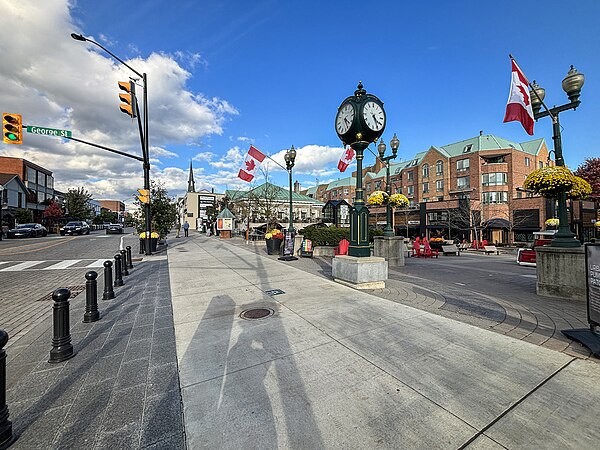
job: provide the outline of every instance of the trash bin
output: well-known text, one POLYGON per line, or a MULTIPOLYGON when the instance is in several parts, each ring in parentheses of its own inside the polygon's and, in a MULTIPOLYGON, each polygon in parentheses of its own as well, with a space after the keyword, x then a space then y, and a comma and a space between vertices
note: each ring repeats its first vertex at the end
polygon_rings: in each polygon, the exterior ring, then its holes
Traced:
MULTIPOLYGON (((150 248, 151 252, 156 252, 158 243, 158 238, 150 238, 150 248)), ((139 239, 140 243, 140 248, 139 253, 141 254, 146 252, 146 248, 145 247, 146 243, 146 239, 142 238, 139 239)))

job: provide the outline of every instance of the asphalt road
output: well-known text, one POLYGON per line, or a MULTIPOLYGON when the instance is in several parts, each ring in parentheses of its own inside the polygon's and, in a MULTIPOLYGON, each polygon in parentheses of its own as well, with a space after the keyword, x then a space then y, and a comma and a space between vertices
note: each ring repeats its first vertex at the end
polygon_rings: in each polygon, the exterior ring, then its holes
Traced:
MULTIPOLYGON (((99 290, 102 290, 102 261, 112 259, 119 250, 122 236, 127 240, 129 245, 134 245, 136 241, 131 229, 125 229, 126 233, 106 235, 104 230, 92 231, 90 235, 78 236, 62 236, 50 235, 46 237, 19 239, 4 239, 0 243, 0 327, 9 333, 10 338, 9 345, 13 345, 32 328, 50 313, 52 304, 51 293, 59 287, 68 287, 75 293, 80 292, 85 284, 84 274, 91 269, 99 274, 99 290)), ((133 253, 137 253, 137 247, 133 247, 133 253)))

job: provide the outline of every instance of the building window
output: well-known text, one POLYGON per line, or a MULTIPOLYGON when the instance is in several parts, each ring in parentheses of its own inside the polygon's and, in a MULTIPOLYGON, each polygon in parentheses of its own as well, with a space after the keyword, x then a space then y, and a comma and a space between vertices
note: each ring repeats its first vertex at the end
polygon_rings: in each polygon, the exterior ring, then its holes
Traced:
POLYGON ((439 196, 438 198, 437 196, 437 201, 443 201, 444 199, 444 197, 443 196, 439 196))
POLYGON ((412 170, 407 172, 407 179, 408 181, 412 181, 413 179, 413 172, 412 170))
POLYGON ((436 163, 436 175, 438 176, 442 176, 443 174, 443 161, 439 160, 436 163))
POLYGON ((43 203, 45 199, 45 193, 40 191, 39 191, 37 193, 37 202, 39 203, 43 203))
POLYGON ((522 198, 522 193, 521 191, 517 191, 516 196, 518 198, 522 198))
POLYGON ((444 189, 444 180, 437 180, 436 183, 436 191, 443 191, 444 189))
POLYGON ((484 162, 488 164, 506 163, 506 161, 505 156, 499 156, 495 157, 489 158, 484 158, 484 162))
POLYGON ((484 204, 497 203, 507 203, 507 196, 508 198, 507 192, 502 191, 500 192, 483 192, 482 195, 482 201, 484 204))
POLYGON ((395 193, 400 194, 402 193, 402 188, 400 187, 396 187, 395 189, 395 193))
POLYGON ((425 197, 421 199, 421 202, 425 203, 429 201, 429 198, 425 197))
POLYGON ((423 191, 421 192, 425 193, 428 193, 429 191, 429 182, 424 182, 423 185, 423 191))
POLYGON ((348 188, 344 188, 343 191, 344 196, 348 196, 349 194, 349 190, 348 188))
POLYGON ((381 190, 382 182, 381 180, 375 182, 375 190, 381 190))
POLYGON ((457 189, 465 189, 470 187, 470 177, 468 176, 464 176, 462 177, 458 177, 457 180, 457 189))
POLYGON ((367 183, 366 186, 366 190, 369 191, 371 190, 371 183, 367 183))
POLYGON ((540 161, 539 163, 539 167, 540 169, 544 167, 544 165, 543 161, 540 161))
POLYGON ((463 149, 463 153, 467 153, 471 151, 472 147, 472 144, 470 144, 466 145, 463 149))
POLYGON ((23 196, 22 192, 18 192, 18 208, 22 208, 23 206, 23 196))
POLYGON ((525 157, 525 166, 529 167, 530 165, 530 159, 529 157, 525 157))
POLYGON ((37 180, 36 177, 37 173, 35 169, 28 167, 27 166, 27 170, 26 174, 28 183, 37 184, 37 180))
POLYGON ((414 195, 414 186, 408 186, 407 189, 407 195, 411 196, 414 195))
POLYGON ((482 186, 486 186, 507 185, 507 173, 499 172, 494 173, 482 174, 482 186))
POLYGON ((470 160, 468 159, 464 159, 460 160, 457 160, 456 163, 457 164, 456 167, 457 171, 466 171, 470 166, 470 160))
POLYGON ((429 166, 428 164, 424 164, 422 168, 422 174, 423 178, 428 178, 429 176, 429 166))

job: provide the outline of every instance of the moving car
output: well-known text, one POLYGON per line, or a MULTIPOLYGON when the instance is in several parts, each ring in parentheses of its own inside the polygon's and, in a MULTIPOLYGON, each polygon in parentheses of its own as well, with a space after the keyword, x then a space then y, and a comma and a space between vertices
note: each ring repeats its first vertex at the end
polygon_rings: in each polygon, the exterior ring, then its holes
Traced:
POLYGON ((90 231, 90 227, 86 222, 82 221, 71 221, 61 228, 60 227, 60 232, 61 236, 79 234, 77 235, 81 235, 85 234, 89 235, 90 231))
POLYGON ((517 264, 521 265, 530 266, 536 266, 536 256, 535 247, 550 244, 556 231, 557 230, 552 230, 548 231, 541 231, 533 233, 534 237, 534 242, 532 248, 522 248, 518 249, 517 258, 517 264))
POLYGON ((106 234, 110 234, 114 233, 121 234, 123 233, 123 226, 120 224, 114 224, 110 223, 106 229, 106 234))
POLYGON ((7 238, 30 237, 34 237, 47 236, 48 231, 45 227, 40 224, 35 223, 19 224, 14 228, 9 230, 7 233, 7 238))

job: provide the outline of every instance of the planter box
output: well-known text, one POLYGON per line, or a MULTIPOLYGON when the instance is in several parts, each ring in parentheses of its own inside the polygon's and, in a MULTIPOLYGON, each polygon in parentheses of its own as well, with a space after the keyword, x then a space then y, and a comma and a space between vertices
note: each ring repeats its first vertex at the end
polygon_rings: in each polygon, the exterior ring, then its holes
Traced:
POLYGON ((279 254, 281 245, 283 241, 282 239, 266 239, 267 252, 269 255, 278 254, 279 254))

